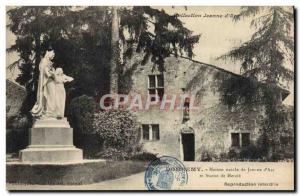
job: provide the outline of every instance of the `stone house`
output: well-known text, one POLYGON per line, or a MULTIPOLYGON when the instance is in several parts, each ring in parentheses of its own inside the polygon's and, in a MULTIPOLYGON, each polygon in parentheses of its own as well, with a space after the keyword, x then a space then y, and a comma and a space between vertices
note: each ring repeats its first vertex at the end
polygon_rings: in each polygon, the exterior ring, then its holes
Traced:
POLYGON ((28 142, 27 135, 28 137, 28 128, 23 126, 27 121, 25 117, 20 115, 20 111, 24 100, 25 100, 26 94, 26 89, 22 86, 8 79, 6 79, 6 152, 9 153, 17 153, 18 151, 26 146, 28 142))
MULTIPOLYGON (((234 90, 243 91, 247 92, 252 90, 251 87, 265 87, 264 84, 252 81, 244 77, 222 69, 218 67, 181 57, 177 58, 173 57, 165 58, 164 71, 159 71, 151 61, 142 66, 140 56, 136 56, 127 63, 128 68, 134 67, 130 77, 126 81, 130 80, 130 89, 127 93, 131 95, 138 94, 146 95, 151 94, 157 94, 161 102, 163 95, 178 95, 186 93, 195 95, 195 102, 199 108, 196 110, 189 109, 190 100, 184 101, 184 109, 180 110, 176 110, 160 109, 159 104, 151 106, 148 110, 139 110, 135 112, 141 125, 141 141, 144 150, 159 155, 167 155, 175 157, 183 161, 202 161, 206 159, 208 155, 213 156, 217 159, 228 153, 232 150, 239 151, 242 149, 256 144, 260 136, 260 122, 264 115, 265 110, 262 104, 258 101, 251 104, 238 99, 231 107, 229 102, 234 99, 234 90), (227 103, 223 98, 229 96, 227 103)), ((276 104, 281 105, 282 101, 289 95, 288 91, 277 87, 267 86, 267 88, 272 88, 276 96, 276 104)), ((255 88, 257 97, 262 96, 262 92, 255 88)))
POLYGON ((26 92, 25 87, 21 86, 18 84, 8 79, 6 79, 6 113, 7 117, 16 116, 19 112, 21 108, 23 102, 26 96, 26 92))

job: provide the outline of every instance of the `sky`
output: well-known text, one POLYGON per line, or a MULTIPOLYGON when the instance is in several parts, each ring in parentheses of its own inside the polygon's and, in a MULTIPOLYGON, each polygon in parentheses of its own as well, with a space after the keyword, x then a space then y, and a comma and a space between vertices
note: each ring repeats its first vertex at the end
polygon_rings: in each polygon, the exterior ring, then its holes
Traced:
MULTIPOLYGON (((240 74, 240 62, 233 62, 229 60, 217 60, 218 57, 226 53, 231 49, 236 47, 250 39, 255 30, 250 24, 253 18, 249 17, 236 22, 232 21, 232 16, 238 14, 240 10, 240 6, 230 7, 226 6, 218 7, 196 7, 190 6, 186 7, 180 6, 182 7, 162 7, 167 13, 172 14, 178 13, 181 21, 185 24, 186 27, 194 32, 194 34, 201 34, 201 37, 194 49, 195 56, 194 59, 202 62, 214 65, 235 73, 240 74)), ((283 103, 289 105, 294 105, 294 85, 292 81, 288 87, 291 93, 284 101, 283 103)), ((294 70, 294 65, 288 64, 283 65, 292 70, 294 70)))
MULTIPOLYGON (((229 51, 233 48, 238 46, 242 43, 249 40, 255 29, 251 28, 250 25, 252 18, 246 18, 238 22, 232 21, 232 16, 238 14, 240 10, 240 7, 230 7, 226 6, 220 7, 198 7, 190 6, 186 7, 182 6, 177 6, 173 7, 156 7, 156 8, 165 10, 169 14, 179 14, 179 18, 184 24, 184 26, 191 30, 195 34, 201 34, 201 37, 199 41, 195 46, 193 51, 195 55, 192 59, 202 62, 215 65, 229 71, 239 74, 240 72, 240 66, 239 62, 233 62, 229 60, 217 60, 218 57, 229 51)), ((284 101, 284 104, 293 105, 294 101, 294 87, 292 83, 289 86, 291 93, 284 101)), ((7 48, 13 44, 15 40, 15 36, 8 30, 6 30, 7 35, 6 44, 7 48)), ((17 53, 7 54, 6 63, 7 66, 16 60, 18 56, 17 53)), ((13 71, 7 71, 6 77, 13 80, 18 73, 18 69, 13 71)), ((290 69, 294 70, 293 65, 287 65, 290 69)), ((9 22, 7 17, 6 21, 9 22)))
POLYGON ((194 34, 202 34, 199 43, 195 46, 194 51, 195 55, 194 59, 206 63, 216 65, 225 69, 231 71, 235 73, 240 73, 240 69, 239 65, 232 62, 225 62, 215 59, 224 54, 234 47, 240 44, 244 41, 249 40, 253 31, 253 30, 249 28, 251 19, 247 19, 241 22, 234 23, 231 16, 239 13, 240 7, 190 7, 190 6, 186 8, 182 7, 164 7, 163 9, 168 13, 172 14, 179 13, 179 19, 183 22, 186 27, 194 32, 194 34))

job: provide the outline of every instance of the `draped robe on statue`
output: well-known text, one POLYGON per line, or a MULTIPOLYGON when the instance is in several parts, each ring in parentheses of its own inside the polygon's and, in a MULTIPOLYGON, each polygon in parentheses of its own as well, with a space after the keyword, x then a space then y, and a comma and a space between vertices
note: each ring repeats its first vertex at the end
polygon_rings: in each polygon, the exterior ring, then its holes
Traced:
POLYGON ((39 66, 39 70, 40 72, 39 77, 37 94, 37 98, 36 102, 31 111, 32 115, 36 117, 56 117, 56 111, 55 113, 56 107, 55 101, 56 94, 55 83, 52 71, 53 71, 52 62, 47 58, 43 58, 39 66))
POLYGON ((55 72, 56 91, 56 109, 57 117, 64 117, 65 106, 66 94, 65 90, 64 85, 65 82, 69 82, 73 80, 73 78, 68 76, 64 74, 62 68, 57 68, 55 72))

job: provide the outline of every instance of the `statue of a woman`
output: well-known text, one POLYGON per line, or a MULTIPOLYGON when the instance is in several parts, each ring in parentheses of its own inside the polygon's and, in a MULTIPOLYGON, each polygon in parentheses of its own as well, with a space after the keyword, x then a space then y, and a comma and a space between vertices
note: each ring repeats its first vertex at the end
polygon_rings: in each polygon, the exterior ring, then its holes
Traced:
POLYGON ((39 118, 55 118, 60 119, 64 117, 65 103, 66 99, 66 95, 64 85, 65 82, 69 82, 73 80, 73 78, 65 75, 63 72, 62 68, 57 68, 56 70, 53 68, 51 60, 53 59, 54 55, 54 51, 47 51, 39 66, 39 71, 40 71, 38 84, 37 99, 35 104, 31 111, 32 115, 39 118))
POLYGON ((64 83, 67 82, 73 81, 73 78, 68 76, 64 74, 62 68, 57 68, 55 71, 56 92, 56 108, 57 118, 59 118, 59 119, 64 117, 65 106, 66 94, 64 86, 64 83))
POLYGON ((52 65, 51 59, 52 60, 54 56, 54 52, 52 51, 47 51, 44 57, 41 61, 39 67, 39 71, 40 71, 39 75, 38 86, 37 94, 37 98, 36 102, 31 111, 31 112, 34 117, 38 117, 55 118, 57 116, 55 111, 56 109, 56 88, 54 79, 55 75, 55 71, 52 65))

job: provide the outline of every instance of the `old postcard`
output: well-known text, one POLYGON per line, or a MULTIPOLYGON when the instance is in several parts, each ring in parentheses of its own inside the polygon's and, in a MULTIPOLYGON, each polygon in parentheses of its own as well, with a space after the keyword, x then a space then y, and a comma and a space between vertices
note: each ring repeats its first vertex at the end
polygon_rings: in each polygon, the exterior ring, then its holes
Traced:
POLYGON ((6 178, 8 190, 102 190, 184 191, 189 190, 258 191, 295 191, 294 84, 294 7, 268 6, 237 6, 233 7, 175 6, 164 7, 144 6, 6 6, 6 13, 6 151, 6 178))

